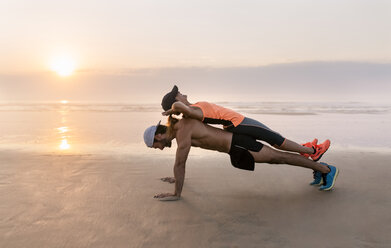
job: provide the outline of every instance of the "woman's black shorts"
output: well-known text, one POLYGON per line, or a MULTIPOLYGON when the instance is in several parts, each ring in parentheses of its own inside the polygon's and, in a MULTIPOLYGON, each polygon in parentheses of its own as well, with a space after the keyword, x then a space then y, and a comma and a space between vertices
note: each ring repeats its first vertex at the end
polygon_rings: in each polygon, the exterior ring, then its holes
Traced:
POLYGON ((272 146, 276 145, 281 146, 283 143, 285 139, 283 136, 276 132, 272 130, 263 124, 258 121, 245 117, 243 121, 236 127, 232 125, 225 126, 225 130, 234 133, 251 136, 257 140, 261 140, 266 142, 270 144, 272 146))

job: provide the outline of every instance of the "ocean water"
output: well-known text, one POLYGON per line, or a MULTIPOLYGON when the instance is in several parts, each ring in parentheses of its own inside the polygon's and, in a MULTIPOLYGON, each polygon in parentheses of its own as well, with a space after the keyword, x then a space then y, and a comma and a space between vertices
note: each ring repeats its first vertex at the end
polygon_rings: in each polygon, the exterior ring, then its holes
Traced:
MULTIPOLYGON (((159 104, 94 103, 60 102, 20 103, 0 103, 0 150, 24 150, 51 153, 102 153, 141 154, 162 153, 158 151, 152 151, 146 148, 143 142, 143 132, 148 126, 156 124, 160 119, 164 123, 167 118, 161 115, 162 110, 159 104)), ((391 152, 391 135, 388 130, 391 126, 391 104, 384 104, 352 102, 221 102, 220 105, 233 109, 251 118, 258 120, 284 136, 299 143, 306 142, 316 138, 321 141, 328 138, 332 141, 332 148, 338 150, 355 150, 379 152, 391 152)), ((165 154, 173 154, 176 149, 168 149, 165 154)), ((199 154, 204 151, 196 150, 199 154)))

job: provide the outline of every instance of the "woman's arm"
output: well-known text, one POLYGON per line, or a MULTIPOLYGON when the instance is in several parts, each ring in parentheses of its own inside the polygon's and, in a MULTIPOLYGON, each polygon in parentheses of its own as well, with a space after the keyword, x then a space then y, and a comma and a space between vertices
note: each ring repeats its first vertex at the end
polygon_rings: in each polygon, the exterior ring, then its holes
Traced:
POLYGON ((181 102, 175 102, 172 106, 170 110, 163 112, 162 115, 167 115, 167 116, 172 114, 181 113, 185 116, 183 117, 195 119, 202 121, 203 119, 203 114, 200 108, 188 106, 181 102))

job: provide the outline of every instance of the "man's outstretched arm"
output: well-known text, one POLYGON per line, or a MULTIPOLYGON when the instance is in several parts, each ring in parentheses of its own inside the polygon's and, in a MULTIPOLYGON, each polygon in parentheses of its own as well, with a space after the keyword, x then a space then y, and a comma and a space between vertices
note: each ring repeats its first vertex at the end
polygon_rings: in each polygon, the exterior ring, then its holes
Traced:
POLYGON ((185 174, 185 166, 186 162, 191 146, 191 132, 182 133, 178 132, 176 137, 178 145, 174 167, 175 185, 175 190, 174 194, 168 193, 163 193, 157 195, 154 197, 164 201, 177 200, 180 198, 184 182, 185 174))
POLYGON ((174 167, 175 187, 175 191, 174 195, 180 197, 181 195, 182 190, 184 182, 185 174, 185 166, 188 155, 191 147, 191 142, 190 145, 188 145, 178 146, 176 159, 174 167))

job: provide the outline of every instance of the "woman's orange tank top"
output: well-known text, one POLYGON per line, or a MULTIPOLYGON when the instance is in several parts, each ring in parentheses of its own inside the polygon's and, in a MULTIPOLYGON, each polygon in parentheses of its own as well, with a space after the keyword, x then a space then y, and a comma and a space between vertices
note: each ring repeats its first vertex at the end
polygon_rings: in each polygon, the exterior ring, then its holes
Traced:
POLYGON ((228 123, 223 121, 228 121, 232 123, 235 127, 239 125, 243 120, 245 117, 242 115, 234 111, 212 103, 206 102, 198 102, 189 106, 194 106, 200 108, 203 113, 203 122, 215 124, 222 124, 227 125, 228 123))

